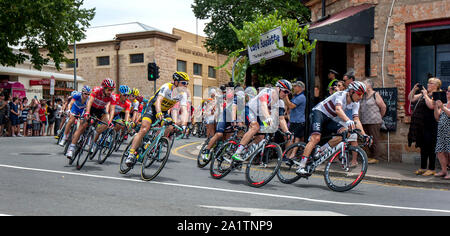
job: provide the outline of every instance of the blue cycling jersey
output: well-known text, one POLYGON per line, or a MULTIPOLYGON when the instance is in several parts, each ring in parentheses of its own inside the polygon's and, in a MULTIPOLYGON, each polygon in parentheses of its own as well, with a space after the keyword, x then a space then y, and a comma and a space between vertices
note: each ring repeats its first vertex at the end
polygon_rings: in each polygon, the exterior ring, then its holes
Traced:
POLYGON ((71 98, 75 101, 74 102, 71 109, 71 113, 75 115, 81 115, 85 108, 86 108, 88 99, 85 100, 87 101, 82 102, 82 95, 81 93, 77 93, 71 98))

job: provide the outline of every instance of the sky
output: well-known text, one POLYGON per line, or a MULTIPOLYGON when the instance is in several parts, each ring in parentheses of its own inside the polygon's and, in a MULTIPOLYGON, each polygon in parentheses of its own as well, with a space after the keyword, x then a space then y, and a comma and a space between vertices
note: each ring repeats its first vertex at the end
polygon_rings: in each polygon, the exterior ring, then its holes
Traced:
MULTIPOLYGON (((98 26, 117 24, 133 22, 139 22, 172 34, 172 28, 176 28, 193 33, 196 33, 196 19, 191 7, 193 0, 84 0, 83 8, 96 8, 96 14, 94 18, 90 23, 91 27, 98 26)), ((203 33, 204 25, 207 21, 198 20, 198 34, 204 36, 206 35, 203 33)))

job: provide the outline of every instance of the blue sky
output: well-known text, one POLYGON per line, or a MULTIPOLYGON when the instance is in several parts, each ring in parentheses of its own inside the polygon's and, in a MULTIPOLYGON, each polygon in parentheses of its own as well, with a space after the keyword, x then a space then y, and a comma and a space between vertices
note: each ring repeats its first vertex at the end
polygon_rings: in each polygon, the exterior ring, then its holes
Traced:
MULTIPOLYGON (((193 0, 108 0, 84 0, 84 8, 96 8, 96 15, 91 22, 91 26, 96 26, 116 24, 132 22, 139 22, 164 31, 171 33, 173 28, 181 29, 192 33, 196 33, 196 20, 191 7, 193 0)), ((199 21, 198 26, 198 34, 204 36, 203 32, 205 21, 199 21)))

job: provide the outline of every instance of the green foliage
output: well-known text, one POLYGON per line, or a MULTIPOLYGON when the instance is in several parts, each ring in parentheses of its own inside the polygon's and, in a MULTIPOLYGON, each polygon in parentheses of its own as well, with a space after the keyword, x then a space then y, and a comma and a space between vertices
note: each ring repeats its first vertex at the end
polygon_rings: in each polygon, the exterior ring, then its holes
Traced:
POLYGON ((65 52, 70 53, 68 45, 74 42, 86 38, 84 32, 89 25, 89 21, 93 19, 95 9, 81 9, 84 0, 0 0, 0 36, 0 64, 10 66, 14 66, 23 62, 28 59, 31 61, 35 68, 41 70, 43 65, 47 64, 51 58, 54 62, 56 67, 60 71, 60 64, 67 60, 64 55, 65 52), (41 48, 48 49, 47 58, 42 57, 39 51, 41 48), (17 48, 21 48, 17 54, 13 51, 12 47, 17 48), (31 57, 23 53, 28 51, 31 57))
MULTIPOLYGON (((229 54, 229 56, 224 64, 217 68, 222 68, 226 66, 232 58, 234 58, 249 47, 258 43, 262 34, 278 27, 281 27, 282 35, 288 39, 284 47, 280 47, 277 41, 275 41, 278 48, 291 56, 291 61, 297 62, 299 54, 304 55, 312 51, 316 45, 316 39, 312 44, 308 40, 308 26, 301 28, 297 20, 284 18, 276 11, 273 13, 265 16, 259 13, 252 22, 244 22, 242 29, 239 29, 230 23, 229 26, 235 33, 238 39, 244 46, 244 48, 239 49, 229 54)), ((245 77, 236 76, 237 75, 244 75, 246 74, 236 68, 235 74, 235 81, 242 83, 245 77)), ((248 64, 247 56, 244 60, 243 64, 248 64)), ((239 69, 247 69, 247 67, 239 67, 239 69)), ((264 64, 266 60, 263 60, 259 63, 264 64)), ((265 80, 271 80, 266 78, 265 80)))

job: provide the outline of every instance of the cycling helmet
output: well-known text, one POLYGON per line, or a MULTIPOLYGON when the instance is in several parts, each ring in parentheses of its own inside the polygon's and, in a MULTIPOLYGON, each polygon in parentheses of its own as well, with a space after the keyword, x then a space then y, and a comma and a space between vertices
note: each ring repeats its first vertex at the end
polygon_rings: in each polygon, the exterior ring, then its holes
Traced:
POLYGON ((104 79, 102 83, 102 87, 107 88, 115 88, 116 86, 115 87, 115 83, 112 79, 108 78, 105 78, 107 79, 104 79))
POLYGON ((127 95, 131 94, 132 91, 131 90, 128 86, 124 85, 120 85, 119 87, 119 91, 121 95, 127 95))
POLYGON ((282 79, 282 80, 277 81, 276 86, 277 87, 284 89, 291 90, 292 90, 293 86, 292 86, 291 82, 287 81, 289 80, 282 79))
POLYGON ((174 73, 173 76, 173 80, 176 81, 189 81, 189 77, 187 73, 183 72, 178 72, 178 71, 174 73))
POLYGON ((362 82, 358 81, 353 81, 348 87, 349 92, 351 90, 352 90, 358 93, 363 94, 365 93, 367 88, 366 89, 366 85, 362 82))
POLYGON ((72 91, 70 96, 72 97, 76 95, 78 92, 76 91, 72 91))
POLYGON ((85 93, 91 93, 91 88, 89 86, 85 85, 84 87, 83 85, 82 92, 85 93))
POLYGON ((137 88, 133 88, 131 94, 135 96, 136 97, 138 97, 140 93, 140 92, 137 88))

